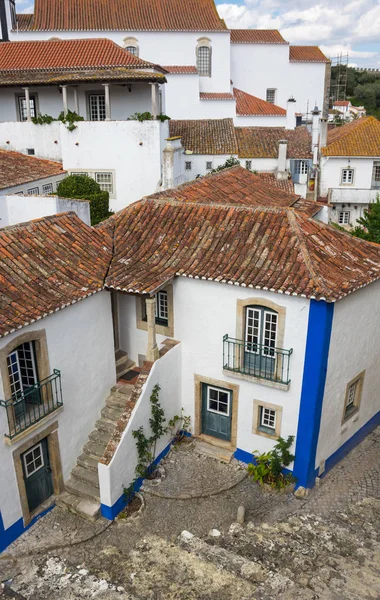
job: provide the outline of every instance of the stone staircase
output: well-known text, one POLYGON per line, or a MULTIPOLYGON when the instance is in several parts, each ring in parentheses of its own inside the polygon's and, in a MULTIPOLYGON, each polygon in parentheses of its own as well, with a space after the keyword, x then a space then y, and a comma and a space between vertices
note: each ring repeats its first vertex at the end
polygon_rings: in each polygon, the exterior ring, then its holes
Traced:
MULTIPOLYGON (((111 389, 111 391, 101 412, 101 418, 96 421, 94 430, 90 433, 88 441, 84 446, 75 466, 72 470, 70 477, 65 484, 65 490, 56 500, 56 504, 87 519, 94 521, 100 516, 100 496, 98 476, 98 464, 112 436, 118 420, 126 408, 133 410, 134 404, 129 400, 134 386, 129 384, 118 385, 111 389)), ((121 356, 119 365, 126 364, 125 356, 121 356)), ((123 368, 123 373, 127 370, 123 368)))
POLYGON ((124 374, 135 366, 135 362, 129 359, 128 353, 122 350, 118 350, 115 352, 116 370, 116 375, 118 379, 124 374))

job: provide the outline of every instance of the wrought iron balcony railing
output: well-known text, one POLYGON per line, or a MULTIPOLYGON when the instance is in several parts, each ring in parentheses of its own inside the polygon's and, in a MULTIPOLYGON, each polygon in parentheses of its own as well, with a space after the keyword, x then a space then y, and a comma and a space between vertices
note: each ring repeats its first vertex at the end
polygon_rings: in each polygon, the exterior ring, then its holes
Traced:
POLYGON ((5 407, 7 414, 9 433, 5 434, 10 440, 59 408, 63 405, 61 379, 61 374, 59 370, 54 369, 53 374, 22 391, 16 393, 9 400, 0 400, 0 406, 5 407))
POLYGON ((290 360, 293 350, 287 350, 267 345, 244 341, 235 339, 225 335, 223 338, 223 369, 279 383, 286 384, 290 384, 290 360))

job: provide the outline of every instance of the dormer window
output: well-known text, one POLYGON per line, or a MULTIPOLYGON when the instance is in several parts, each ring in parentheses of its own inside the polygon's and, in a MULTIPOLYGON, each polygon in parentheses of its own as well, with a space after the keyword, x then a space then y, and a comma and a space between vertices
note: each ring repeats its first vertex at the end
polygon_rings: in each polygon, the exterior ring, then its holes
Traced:
POLYGON ((128 37, 123 40, 123 46, 125 50, 126 50, 137 57, 139 56, 139 45, 137 39, 133 37, 128 37))

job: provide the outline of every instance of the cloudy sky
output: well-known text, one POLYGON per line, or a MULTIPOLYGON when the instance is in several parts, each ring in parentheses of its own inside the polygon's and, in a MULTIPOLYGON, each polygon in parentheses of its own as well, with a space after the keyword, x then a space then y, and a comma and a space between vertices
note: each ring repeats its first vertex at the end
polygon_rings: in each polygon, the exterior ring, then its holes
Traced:
MULTIPOLYGON (((347 0, 347 3, 341 0, 230 0, 226 2, 222 0, 216 0, 220 14, 230 28, 244 28, 279 29, 286 40, 294 44, 318 44, 327 55, 334 59, 341 52, 349 55, 349 64, 380 68, 380 0, 347 0)), ((18 12, 32 12, 33 0, 16 0, 18 12)))
POLYGON ((225 19, 228 26, 232 28, 242 28, 279 29, 286 40, 294 44, 319 45, 329 57, 334 58, 341 52, 349 55, 349 63, 354 65, 380 68, 380 0, 350 0, 345 1, 333 0, 231 0, 227 2, 220 0, 216 0, 220 15, 225 19))

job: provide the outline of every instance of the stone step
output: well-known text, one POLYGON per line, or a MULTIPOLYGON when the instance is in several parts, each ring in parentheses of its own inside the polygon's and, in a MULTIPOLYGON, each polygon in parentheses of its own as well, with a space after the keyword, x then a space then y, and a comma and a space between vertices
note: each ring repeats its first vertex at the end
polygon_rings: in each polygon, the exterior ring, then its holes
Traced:
POLYGON ((95 429, 91 434, 90 432, 89 438, 90 440, 95 442, 96 443, 107 445, 111 437, 109 433, 95 429))
POLYGON ((77 460, 77 464, 82 467, 95 472, 96 473, 98 473, 98 465, 99 461, 95 458, 89 455, 83 453, 79 456, 77 460))
POLYGON ((99 489, 89 484, 71 477, 65 484, 66 491, 73 495, 79 496, 80 498, 84 498, 92 500, 94 502, 100 502, 100 494, 99 489))
POLYGON ((97 443, 91 440, 90 441, 86 443, 82 450, 84 454, 93 458, 98 459, 102 458, 107 445, 106 443, 97 443))
POLYGON ((135 366, 135 362, 130 359, 129 360, 128 356, 122 358, 117 361, 116 362, 116 373, 118 378, 125 373, 130 370, 135 366))
POLYGON ((115 360, 116 362, 120 359, 126 356, 128 356, 128 353, 126 351, 119 349, 115 351, 115 360))
POLYGON ((119 410, 119 409, 123 410, 129 398, 129 396, 122 394, 115 393, 111 395, 106 399, 106 406, 113 409, 119 410))
POLYGON ((72 478, 81 482, 88 484, 93 487, 99 489, 98 473, 88 469, 81 466, 77 466, 72 469, 71 474, 71 478, 72 478))
POLYGON ((118 407, 109 407, 107 406, 102 409, 101 413, 101 417, 109 420, 114 422, 116 424, 120 417, 123 412, 124 408, 118 407))
POLYGON ((134 387, 134 385, 126 382, 120 383, 119 381, 118 383, 114 385, 111 389, 111 395, 115 392, 130 395, 134 387))
POLYGON ((230 463, 233 456, 233 452, 226 448, 218 446, 215 446, 206 442, 197 439, 194 445, 194 449, 197 453, 214 459, 223 462, 230 463))
POLYGON ((115 422, 104 418, 98 420, 95 424, 95 428, 100 431, 103 432, 107 433, 110 438, 113 434, 115 429, 115 422))
POLYGON ((56 505, 57 505, 67 510, 84 518, 93 522, 99 518, 100 514, 100 502, 95 502, 89 499, 82 498, 78 496, 65 491, 56 498, 56 505))

